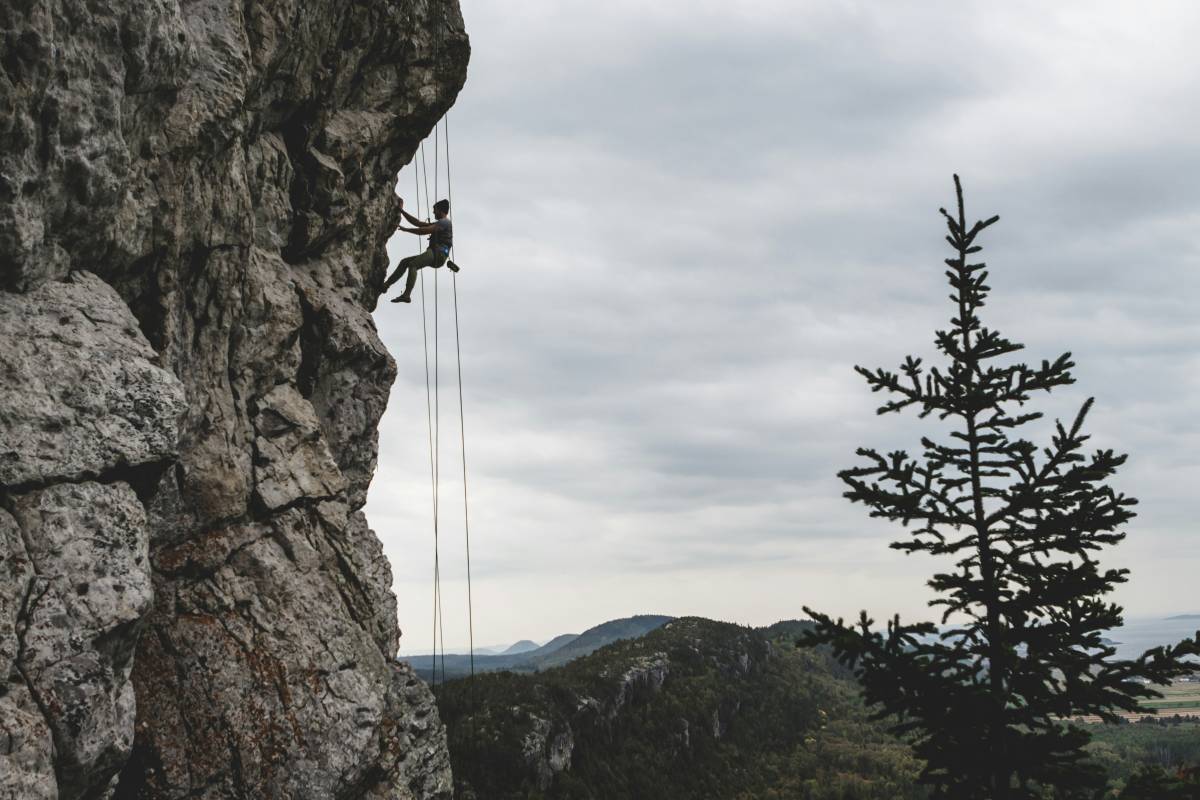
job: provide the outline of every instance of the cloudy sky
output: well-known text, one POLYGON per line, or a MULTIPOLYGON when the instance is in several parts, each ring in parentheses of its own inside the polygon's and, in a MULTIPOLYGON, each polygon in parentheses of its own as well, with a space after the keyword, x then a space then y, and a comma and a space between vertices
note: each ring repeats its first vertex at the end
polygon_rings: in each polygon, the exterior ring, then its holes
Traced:
MULTIPOLYGON (((1143 502, 1115 561, 1135 571, 1119 596, 1133 616, 1200 611, 1200 532, 1194 522, 1200 471, 1200 136, 1199 5, 1180 3, 886 2, 461 0, 474 51, 468 81, 450 117, 471 523, 476 644, 547 638, 631 613, 695 614, 753 624, 800 616, 802 603, 839 613, 923 615, 930 562, 887 549, 894 530, 844 500, 834 472, 854 463, 855 446, 915 447, 921 428, 913 419, 873 416, 875 401, 851 366, 895 366, 906 354, 933 355, 932 334, 951 314, 940 260, 947 255, 937 208, 952 201, 952 172, 964 176, 969 216, 1002 215, 984 243, 994 291, 985 320, 1028 346, 1030 360, 1074 352, 1079 384, 1038 403, 1050 415, 1069 415, 1087 395, 1099 399, 1090 424, 1095 444, 1132 454, 1116 485, 1143 502)), ((366 511, 392 562, 406 652, 430 649, 433 545, 421 305, 409 306, 381 305, 376 322, 401 371, 381 430, 379 467, 366 511)), ((439 276, 441 351, 441 560, 447 644, 466 645, 467 620, 451 283, 439 276)), ((431 193, 446 194, 430 141, 426 153, 431 193)), ((414 169, 401 172, 397 191, 414 207, 414 169)), ((420 247, 402 233, 389 245, 394 260, 420 247)), ((425 277, 432 329, 433 274, 425 277)))

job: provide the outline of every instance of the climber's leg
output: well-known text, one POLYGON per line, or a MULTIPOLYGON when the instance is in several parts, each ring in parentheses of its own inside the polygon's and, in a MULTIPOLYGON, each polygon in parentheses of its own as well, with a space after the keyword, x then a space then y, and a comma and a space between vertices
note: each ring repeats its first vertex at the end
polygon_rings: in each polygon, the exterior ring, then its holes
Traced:
POLYGON ((382 288, 382 292, 385 293, 394 283, 398 281, 403 273, 407 268, 406 259, 402 259, 398 264, 395 270, 386 278, 382 288))
POLYGON ((401 259, 396 268, 386 279, 382 290, 385 292, 394 284, 400 280, 413 261, 420 257, 418 256, 401 259))
POLYGON ((415 285, 417 278, 419 269, 428 265, 424 263, 412 265, 409 270, 404 290, 398 299, 402 302, 407 302, 410 297, 415 285))
POLYGON ((392 278, 388 278, 390 283, 397 279, 407 270, 406 286, 402 294, 393 300, 393 302, 410 302, 411 294, 416 282, 419 269, 431 266, 440 266, 439 256, 429 249, 420 254, 403 259, 392 278))

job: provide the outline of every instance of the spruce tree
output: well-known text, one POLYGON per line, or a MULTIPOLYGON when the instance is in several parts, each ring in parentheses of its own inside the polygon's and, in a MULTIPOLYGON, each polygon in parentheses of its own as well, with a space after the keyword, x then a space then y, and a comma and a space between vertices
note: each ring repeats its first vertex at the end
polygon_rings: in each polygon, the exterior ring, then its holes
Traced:
POLYGON ((1134 660, 1118 660, 1103 633, 1122 625, 1122 609, 1105 597, 1127 577, 1128 570, 1100 566, 1099 554, 1122 540, 1136 500, 1114 491, 1107 483, 1127 457, 1106 449, 1085 454, 1084 421, 1094 401, 1087 399, 1069 424, 1056 423, 1048 448, 1021 438, 1022 429, 1043 416, 1026 405, 1033 395, 1073 383, 1070 352, 1035 367, 1005 359, 1023 348, 982 323, 979 313, 990 290, 984 263, 969 263, 981 249, 977 238, 1000 218, 967 224, 960 181, 956 175, 957 214, 942 209, 954 254, 945 260, 955 311, 949 328, 936 332, 935 344, 946 365, 929 367, 910 355, 896 371, 855 367, 873 390, 889 396, 878 414, 911 410, 942 421, 940 441, 923 436, 919 456, 860 448, 861 465, 839 472, 850 500, 868 506, 871 515, 902 523, 907 533, 890 546, 900 551, 950 557, 955 566, 929 580, 942 614, 939 627, 932 623, 902 624, 898 615, 879 630, 864 611, 855 626, 806 608, 817 624, 807 643, 830 645, 838 659, 854 671, 877 718, 892 720, 895 732, 908 736, 926 765, 922 778, 938 798, 1002 800, 1053 796, 1088 797, 1104 784, 1103 768, 1087 760, 1083 747, 1091 736, 1069 720, 1084 714, 1114 720, 1117 710, 1136 710, 1140 699, 1158 696, 1151 686, 1191 671, 1183 657, 1200 652, 1200 638, 1150 650, 1134 660))

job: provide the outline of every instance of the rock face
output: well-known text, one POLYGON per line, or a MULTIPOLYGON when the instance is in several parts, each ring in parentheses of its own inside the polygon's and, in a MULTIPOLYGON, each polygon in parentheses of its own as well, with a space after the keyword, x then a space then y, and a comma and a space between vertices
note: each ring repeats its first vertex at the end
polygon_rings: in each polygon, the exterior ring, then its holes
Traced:
POLYGON ((151 608, 150 527, 138 490, 150 491, 175 457, 179 418, 186 408, 181 382, 161 365, 118 293, 94 275, 75 271, 66 282, 46 282, 27 294, 0 293, 0 444, 0 488, 5 509, 0 510, 0 673, 6 678, 0 693, 0 767, 0 791, 14 798, 93 797, 110 787, 129 754, 134 736, 135 696, 130 676, 140 623, 151 608))
POLYGON ((73 0, 18 0, 0 9, 0 676, 0 798, 448 798, 451 784, 444 732, 428 688, 394 659, 399 637, 389 568, 361 510, 376 462, 376 429, 396 370, 370 319, 387 264, 384 245, 399 218, 394 177, 455 98, 465 79, 469 47, 456 0, 341 3, 324 0, 159 0, 97 4, 73 0))

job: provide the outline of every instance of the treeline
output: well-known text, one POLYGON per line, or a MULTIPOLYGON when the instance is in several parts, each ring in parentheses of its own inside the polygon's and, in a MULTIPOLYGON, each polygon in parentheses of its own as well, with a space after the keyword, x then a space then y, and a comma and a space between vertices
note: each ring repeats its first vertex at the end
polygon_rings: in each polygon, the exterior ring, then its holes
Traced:
POLYGON ((1087 726, 1094 738, 1087 747, 1088 756, 1106 769, 1111 786, 1110 796, 1118 796, 1125 800, 1150 800, 1178 798, 1189 800, 1200 800, 1200 719, 1175 715, 1145 716, 1141 721, 1087 726))

